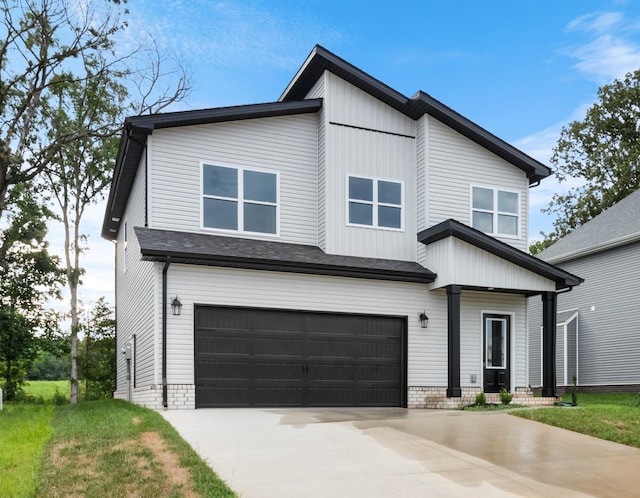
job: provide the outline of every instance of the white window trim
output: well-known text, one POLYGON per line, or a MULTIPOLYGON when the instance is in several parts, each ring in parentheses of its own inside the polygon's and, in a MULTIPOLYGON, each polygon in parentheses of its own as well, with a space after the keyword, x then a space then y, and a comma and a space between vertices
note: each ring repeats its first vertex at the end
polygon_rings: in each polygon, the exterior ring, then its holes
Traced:
POLYGON ((491 213, 493 217, 493 231, 489 234, 492 235, 514 239, 519 239, 521 230, 521 221, 522 217, 521 212, 521 192, 513 189, 477 184, 471 184, 469 189, 470 209, 469 225, 473 227, 473 212, 491 213), (516 226, 517 230, 517 234, 507 234, 498 232, 498 216, 502 214, 503 215, 514 216, 514 213, 510 212, 498 211, 498 191, 517 194, 517 198, 517 221, 516 226), (477 209, 473 207, 473 188, 481 188, 493 191, 493 202, 495 209, 491 211, 483 209, 477 209))
POLYGON ((280 187, 280 172, 253 167, 225 164, 215 161, 200 161, 200 179, 199 194, 200 198, 199 202, 200 208, 200 226, 202 230, 228 234, 244 234, 271 237, 280 237, 280 210, 281 206, 280 187), (234 169, 238 172, 238 198, 207 195, 204 194, 204 168, 206 165, 234 169), (204 226, 204 198, 226 200, 233 201, 238 203, 238 229, 236 230, 204 226), (270 202, 247 200, 244 199, 244 171, 249 171, 270 174, 276 176, 276 200, 275 204, 270 202), (276 229, 275 233, 263 232, 256 232, 244 230, 244 207, 245 203, 270 206, 275 206, 276 210, 276 229))
POLYGON ((345 183, 345 221, 347 226, 398 232, 404 232, 405 228, 405 196, 404 181, 400 180, 349 173, 347 173, 345 183), (351 199, 349 196, 349 178, 359 178, 373 181, 373 200, 369 201, 357 199, 351 199), (378 190, 377 186, 379 181, 399 184, 401 188, 401 205, 378 202, 378 190), (372 225, 352 223, 349 220, 349 204, 351 201, 363 204, 372 205, 372 225), (401 224, 400 228, 378 226, 378 206, 387 207, 392 207, 396 208, 400 207, 401 213, 401 224))

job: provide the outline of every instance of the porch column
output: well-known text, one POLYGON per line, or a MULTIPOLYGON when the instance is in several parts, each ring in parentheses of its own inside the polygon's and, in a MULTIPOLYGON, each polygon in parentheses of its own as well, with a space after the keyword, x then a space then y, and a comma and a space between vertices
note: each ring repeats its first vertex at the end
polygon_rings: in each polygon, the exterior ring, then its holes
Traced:
POLYGON ((556 396, 556 322, 557 296, 555 292, 542 292, 543 310, 543 341, 542 385, 542 396, 547 397, 552 397, 556 396))
POLYGON ((448 314, 448 378, 447 397, 461 397, 460 378, 460 303, 461 287, 457 285, 449 285, 446 290, 447 294, 448 314))

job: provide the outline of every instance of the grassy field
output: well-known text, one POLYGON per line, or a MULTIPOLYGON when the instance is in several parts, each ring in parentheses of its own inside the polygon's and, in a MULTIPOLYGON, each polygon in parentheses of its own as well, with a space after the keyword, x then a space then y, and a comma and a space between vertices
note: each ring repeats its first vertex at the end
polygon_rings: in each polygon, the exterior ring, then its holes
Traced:
POLYGON ((62 380, 58 381, 27 381, 27 384, 24 389, 26 394, 37 399, 42 399, 42 401, 47 402, 53 401, 56 394, 64 396, 68 398, 70 391, 70 381, 66 380, 62 380))
MULTIPOLYGON (((640 408, 635 402, 637 394, 629 393, 595 394, 589 393, 578 393, 578 407, 558 407, 510 412, 514 415, 562 428, 631 446, 640 447, 640 408)), ((570 396, 565 396, 564 401, 570 401, 570 396)))
POLYGON ((30 382, 26 389, 32 404, 5 404, 0 414, 0 497, 32 498, 41 496, 54 497, 80 496, 141 497, 231 497, 236 496, 215 474, 159 413, 118 400, 105 400, 55 406, 52 402, 57 390, 68 396, 68 382, 30 382))

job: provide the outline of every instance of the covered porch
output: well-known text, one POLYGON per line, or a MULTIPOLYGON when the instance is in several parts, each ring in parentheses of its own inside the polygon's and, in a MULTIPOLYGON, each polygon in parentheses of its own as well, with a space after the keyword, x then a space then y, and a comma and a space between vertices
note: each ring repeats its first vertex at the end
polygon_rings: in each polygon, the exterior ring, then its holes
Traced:
POLYGON ((437 272, 437 279, 428 286, 434 291, 446 292, 447 308, 447 391, 424 396, 436 402, 437 407, 447 408, 473 403, 476 394, 481 391, 486 393, 489 402, 498 402, 498 393, 503 388, 514 394, 514 404, 552 404, 556 399, 556 321, 557 293, 567 292, 582 282, 580 278, 468 226, 451 219, 418 233, 418 241, 424 244, 424 263, 437 272), (461 386, 461 299, 467 292, 495 294, 498 303, 500 295, 520 295, 525 304, 528 297, 539 295, 543 305, 543 330, 542 397, 534 398, 528 383, 513 383, 510 368, 518 368, 509 346, 511 321, 508 314, 490 311, 482 313, 482 378, 479 387, 461 386))

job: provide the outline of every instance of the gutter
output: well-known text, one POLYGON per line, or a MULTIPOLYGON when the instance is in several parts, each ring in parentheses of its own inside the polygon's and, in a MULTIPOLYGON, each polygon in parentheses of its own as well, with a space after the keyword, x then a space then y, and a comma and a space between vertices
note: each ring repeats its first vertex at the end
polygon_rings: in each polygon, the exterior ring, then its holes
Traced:
POLYGON ((167 272, 171 262, 171 257, 167 255, 162 272, 162 404, 164 408, 168 408, 167 377, 167 272))

